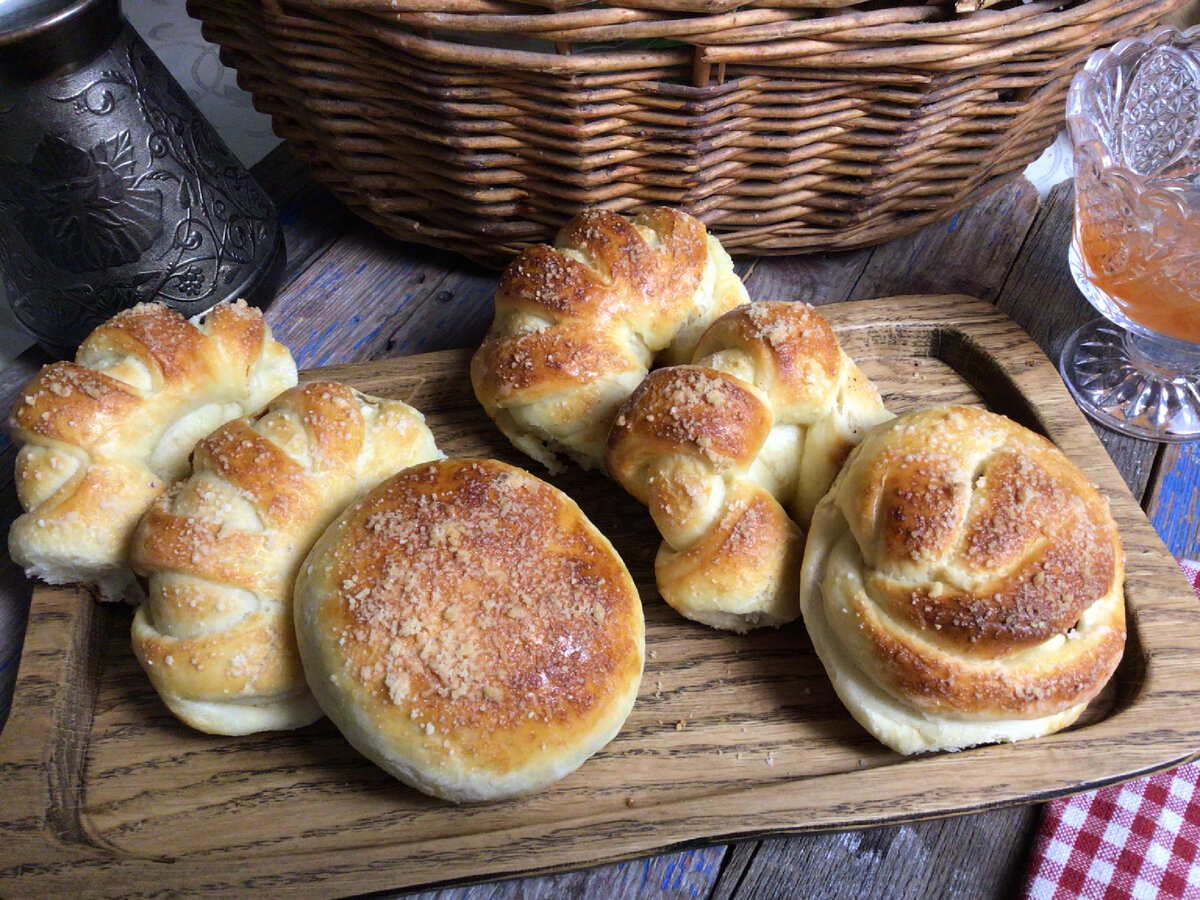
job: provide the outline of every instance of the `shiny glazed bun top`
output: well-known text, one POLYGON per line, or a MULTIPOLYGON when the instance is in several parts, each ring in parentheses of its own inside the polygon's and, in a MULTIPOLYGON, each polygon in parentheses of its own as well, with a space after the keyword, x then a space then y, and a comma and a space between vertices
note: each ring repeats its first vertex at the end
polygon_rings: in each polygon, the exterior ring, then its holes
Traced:
POLYGON ((1123 554, 1116 526, 1105 500, 1061 451, 1046 439, 1001 416, 971 407, 953 406, 910 412, 874 430, 854 453, 815 513, 802 574, 802 609, 813 643, 843 700, 858 719, 882 741, 903 752, 953 748, 1045 734, 1072 723, 1114 672, 1124 648, 1123 554))
POLYGON ((456 801, 511 796, 540 788, 573 770, 614 736, 631 709, 640 682, 644 653, 644 626, 640 600, 629 573, 609 543, 565 494, 520 469, 490 460, 446 460, 412 467, 380 485, 327 531, 308 558, 296 592, 297 635, 308 680, 325 712, 359 750, 393 775, 425 792, 456 801))

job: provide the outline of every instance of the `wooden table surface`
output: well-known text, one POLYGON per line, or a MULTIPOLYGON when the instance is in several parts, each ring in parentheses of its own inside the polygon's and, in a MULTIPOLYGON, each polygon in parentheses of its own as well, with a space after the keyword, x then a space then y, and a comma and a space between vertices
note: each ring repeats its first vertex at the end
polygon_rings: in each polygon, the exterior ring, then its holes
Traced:
MULTIPOLYGON (((705 846, 592 869, 397 896, 428 898, 709 898, 713 900, 800 897, 990 898, 1011 896, 1018 888, 1040 811, 1035 805, 861 831, 769 838, 731 845, 705 846)), ((312 180, 284 146, 254 168, 279 208, 289 254, 285 287, 266 313, 277 337, 290 347, 302 369, 477 345, 488 325, 497 275, 447 253, 393 242, 357 219, 312 180)), ((1020 178, 949 220, 877 247, 837 253, 736 260, 751 298, 798 300, 818 304, 910 293, 966 293, 993 303, 1021 325, 1053 360, 1072 329, 1094 315, 1072 282, 1066 266, 1072 195, 1070 182, 1055 187, 1043 202, 1028 181, 1020 178)), ((1128 485, 1173 553, 1200 558, 1200 445, 1156 445, 1096 429, 1128 485)), ((0 558, 0 723, 5 718, 31 586, 5 553, 0 558)), ((0 407, 8 410, 21 385, 48 359, 33 350, 0 366, 0 407)), ((0 527, 5 533, 19 511, 12 483, 14 448, 6 435, 0 439, 0 527)))

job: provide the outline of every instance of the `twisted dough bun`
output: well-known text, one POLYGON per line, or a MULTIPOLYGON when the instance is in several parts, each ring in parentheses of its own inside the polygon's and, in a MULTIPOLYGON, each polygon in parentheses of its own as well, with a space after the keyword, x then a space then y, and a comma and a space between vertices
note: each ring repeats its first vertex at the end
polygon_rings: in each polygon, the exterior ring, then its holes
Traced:
POLYGON ((608 473, 647 506, 664 539, 655 561, 657 585, 665 601, 685 616, 717 628, 738 631, 784 624, 799 616, 798 578, 806 525, 817 499, 827 490, 844 458, 866 430, 889 417, 875 388, 841 349, 829 324, 807 304, 758 301, 726 313, 708 329, 697 344, 695 364, 653 371, 622 407, 610 434, 605 462, 608 473))
POLYGON ((260 311, 240 303, 219 305, 195 325, 162 304, 142 304, 122 312, 93 331, 81 344, 74 362, 62 361, 46 366, 22 391, 9 419, 14 441, 21 449, 16 464, 16 491, 26 513, 15 521, 8 536, 11 556, 30 575, 52 584, 95 583, 102 599, 112 600, 141 594, 127 563, 129 539, 140 516, 167 485, 187 473, 188 456, 197 440, 219 425, 258 407, 297 382, 296 368, 288 350, 273 339, 260 311))
POLYGON ((998 415, 970 407, 945 407, 910 413, 874 430, 854 453, 814 515, 803 566, 801 594, 805 625, 837 692, 854 717, 883 743, 902 753, 955 749, 983 743, 1010 741, 1051 733, 1072 723, 1110 677, 1122 656, 1125 638, 1122 547, 1108 506, 1077 468, 1049 441, 998 415))
POLYGON ((600 467, 607 433, 617 409, 642 380, 661 351, 660 363, 686 362, 700 334, 717 316, 749 299, 726 252, 697 219, 669 208, 652 208, 630 219, 605 211, 587 211, 566 224, 553 246, 539 245, 525 250, 503 273, 495 297, 495 320, 470 366, 476 396, 494 422, 516 447, 554 472, 563 469, 555 454, 565 453, 587 468, 600 467))
POLYGON ((292 609, 292 590, 303 558, 327 525, 356 497, 399 469, 441 456, 420 414, 402 402, 369 397, 339 383, 317 382, 288 390, 258 414, 230 422, 196 445, 193 474, 158 498, 139 526, 133 541, 132 564, 149 582, 148 599, 137 609, 131 630, 134 652, 167 706, 180 720, 204 732, 229 735, 302 727, 322 715, 307 686, 295 643, 292 609))
POLYGON ((391 478, 350 509, 324 533, 306 561, 296 589, 296 629, 305 670, 321 706, 353 746, 392 775, 428 794, 458 802, 508 797, 540 789, 572 771, 615 736, 631 710, 639 687, 644 662, 644 625, 639 593, 618 554, 569 497, 524 471, 496 461, 462 459, 415 466, 391 478))

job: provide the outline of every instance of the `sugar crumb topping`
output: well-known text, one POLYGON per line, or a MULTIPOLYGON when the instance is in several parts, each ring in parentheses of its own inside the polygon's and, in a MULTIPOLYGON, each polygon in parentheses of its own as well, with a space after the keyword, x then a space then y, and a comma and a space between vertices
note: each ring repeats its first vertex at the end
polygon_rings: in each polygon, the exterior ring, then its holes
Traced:
POLYGON ((407 472, 361 510, 354 548, 339 554, 335 565, 344 625, 338 643, 347 663, 365 685, 420 722, 439 727, 504 728, 526 717, 552 723, 600 702, 607 673, 623 664, 634 645, 627 630, 631 603, 638 602, 610 549, 599 545, 564 496, 524 473, 493 463, 436 464, 407 472))

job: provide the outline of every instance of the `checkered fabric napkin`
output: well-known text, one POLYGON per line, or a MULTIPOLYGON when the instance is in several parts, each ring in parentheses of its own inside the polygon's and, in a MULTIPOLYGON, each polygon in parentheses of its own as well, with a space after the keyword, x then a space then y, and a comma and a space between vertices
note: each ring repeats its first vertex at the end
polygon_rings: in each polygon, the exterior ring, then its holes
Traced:
MULTIPOLYGON (((1155 900, 1159 898, 1200 899, 1200 763, 1189 763, 1177 768, 1124 784, 1050 801, 1044 808, 1028 868, 1022 896, 1026 900, 1155 900)), ((1200 598, 1200 563, 1185 560, 1180 563, 1200 598)))

